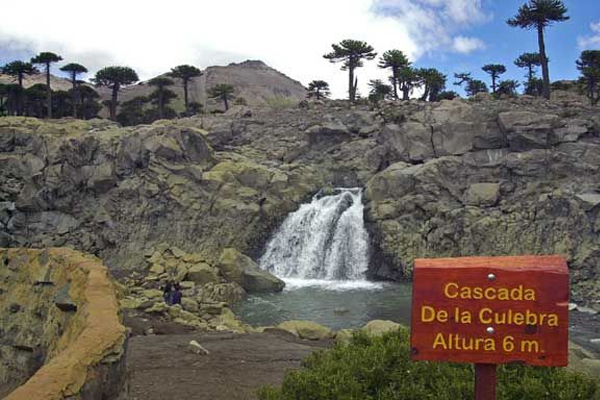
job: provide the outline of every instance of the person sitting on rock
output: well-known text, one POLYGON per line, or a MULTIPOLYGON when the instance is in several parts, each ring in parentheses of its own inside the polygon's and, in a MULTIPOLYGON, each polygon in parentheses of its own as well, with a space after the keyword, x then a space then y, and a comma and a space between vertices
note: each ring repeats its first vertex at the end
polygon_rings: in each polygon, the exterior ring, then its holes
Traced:
POLYGON ((175 283, 174 287, 174 291, 172 292, 171 299, 171 304, 169 305, 181 304, 182 294, 181 288, 179 284, 177 283, 175 283))
POLYGON ((173 289, 172 291, 173 283, 170 281, 168 281, 165 286, 163 292, 163 296, 164 300, 167 305, 172 305, 173 289))

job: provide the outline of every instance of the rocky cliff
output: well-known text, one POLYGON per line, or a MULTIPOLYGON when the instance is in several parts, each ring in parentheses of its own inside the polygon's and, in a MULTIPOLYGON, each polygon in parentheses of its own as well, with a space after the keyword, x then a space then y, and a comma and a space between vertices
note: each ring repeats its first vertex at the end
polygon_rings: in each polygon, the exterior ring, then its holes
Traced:
POLYGON ((346 102, 315 103, 303 108, 236 108, 223 115, 156 122, 152 125, 123 129, 104 121, 76 122, 5 118, 0 120, 0 244, 6 246, 71 245, 99 256, 112 268, 146 268, 144 253, 151 254, 164 242, 203 257, 204 262, 215 266, 223 249, 231 247, 256 258, 270 234, 287 214, 319 190, 337 186, 366 188, 366 215, 373 243, 371 277, 398 278, 409 276, 413 257, 446 255, 560 253, 568 257, 572 272, 574 297, 578 301, 600 298, 595 282, 598 275, 600 180, 597 172, 600 159, 600 112, 573 100, 548 102, 528 97, 509 100, 493 100, 484 96, 469 101, 459 100, 438 103, 406 102, 348 107, 346 102))

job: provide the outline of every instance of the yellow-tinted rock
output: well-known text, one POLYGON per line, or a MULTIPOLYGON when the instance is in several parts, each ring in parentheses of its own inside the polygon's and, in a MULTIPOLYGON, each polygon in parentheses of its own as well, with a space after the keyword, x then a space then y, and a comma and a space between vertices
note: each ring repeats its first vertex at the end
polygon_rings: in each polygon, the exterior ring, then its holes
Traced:
POLYGON ((295 320, 291 321, 286 321, 278 325, 275 327, 289 332, 300 338, 312 340, 331 339, 335 337, 335 333, 328 328, 311 321, 298 321, 295 320))

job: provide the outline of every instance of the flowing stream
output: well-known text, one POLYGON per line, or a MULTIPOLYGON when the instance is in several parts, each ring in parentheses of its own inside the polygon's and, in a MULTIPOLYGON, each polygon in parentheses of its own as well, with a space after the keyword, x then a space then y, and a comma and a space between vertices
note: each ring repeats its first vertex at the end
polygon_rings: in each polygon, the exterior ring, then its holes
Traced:
POLYGON ((255 295, 237 306, 236 313, 244 322, 254 325, 273 325, 285 320, 296 319, 311 320, 336 329, 357 327, 372 319, 388 319, 408 324, 410 312, 410 285, 402 285, 367 281, 365 276, 369 265, 369 238, 363 219, 362 189, 344 189, 339 188, 329 195, 319 193, 308 203, 289 215, 268 243, 259 263, 261 267, 286 281, 286 287, 282 293, 274 294, 255 295))

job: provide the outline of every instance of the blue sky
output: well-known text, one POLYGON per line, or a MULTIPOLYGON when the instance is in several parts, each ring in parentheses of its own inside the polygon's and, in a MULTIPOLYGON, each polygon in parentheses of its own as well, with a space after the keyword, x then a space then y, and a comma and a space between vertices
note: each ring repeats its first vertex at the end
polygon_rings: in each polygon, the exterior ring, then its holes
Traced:
MULTIPOLYGON (((475 51, 467 55, 458 53, 440 52, 426 53, 416 64, 425 66, 432 65, 452 76, 455 71, 472 71, 474 76, 488 82, 490 77, 480 69, 485 63, 500 63, 506 65, 508 71, 502 78, 522 81, 526 71, 515 66, 513 62, 522 52, 538 52, 537 32, 510 27, 504 22, 515 14, 517 9, 524 2, 521 0, 503 0, 484 2, 484 9, 493 15, 490 21, 463 31, 464 33, 481 39, 485 45, 485 50, 475 51)), ((580 38, 594 36, 590 25, 600 21, 600 0, 566 0, 565 4, 568 8, 569 21, 555 24, 546 30, 546 43, 548 56, 551 60, 550 71, 552 80, 567 79, 575 79, 579 75, 574 62, 579 56, 584 48, 595 48, 591 46, 580 45, 580 38)), ((600 45, 594 47, 600 51, 600 45)))
MULTIPOLYGON (((142 0, 105 0, 102 7, 87 15, 80 13, 88 0, 28 0, 27 21, 17 17, 5 19, 0 27, 0 65, 15 59, 28 59, 39 51, 52 51, 62 55, 65 62, 78 62, 88 67, 90 74, 107 65, 126 65, 136 69, 143 80, 167 71, 173 66, 185 63, 204 67, 258 59, 307 85, 312 79, 324 79, 330 83, 334 97, 346 97, 347 75, 321 56, 331 50, 331 44, 348 38, 363 40, 374 46, 380 54, 389 49, 402 49, 418 67, 435 67, 449 75, 448 89, 459 90, 452 85, 454 72, 472 72, 475 77, 490 81, 480 67, 488 63, 503 63, 509 68, 503 78, 523 80, 524 71, 514 66, 513 61, 521 52, 537 51, 536 32, 509 27, 506 22, 526 0, 306 0, 300 1, 264 0, 229 0, 190 2, 186 0, 170 0, 169 10, 186 10, 185 14, 171 11, 167 15, 161 3, 142 0), (223 15, 228 23, 223 26, 223 15)), ((548 28, 546 37, 552 80, 577 78, 575 61, 584 48, 600 48, 600 0, 564 0, 572 20, 548 28)), ((377 61, 369 61, 358 72, 360 92, 367 93, 367 81, 377 78, 386 79, 387 72, 377 68, 377 61)), ((3 7, 3 15, 23 16, 22 4, 8 1, 3 7)))

